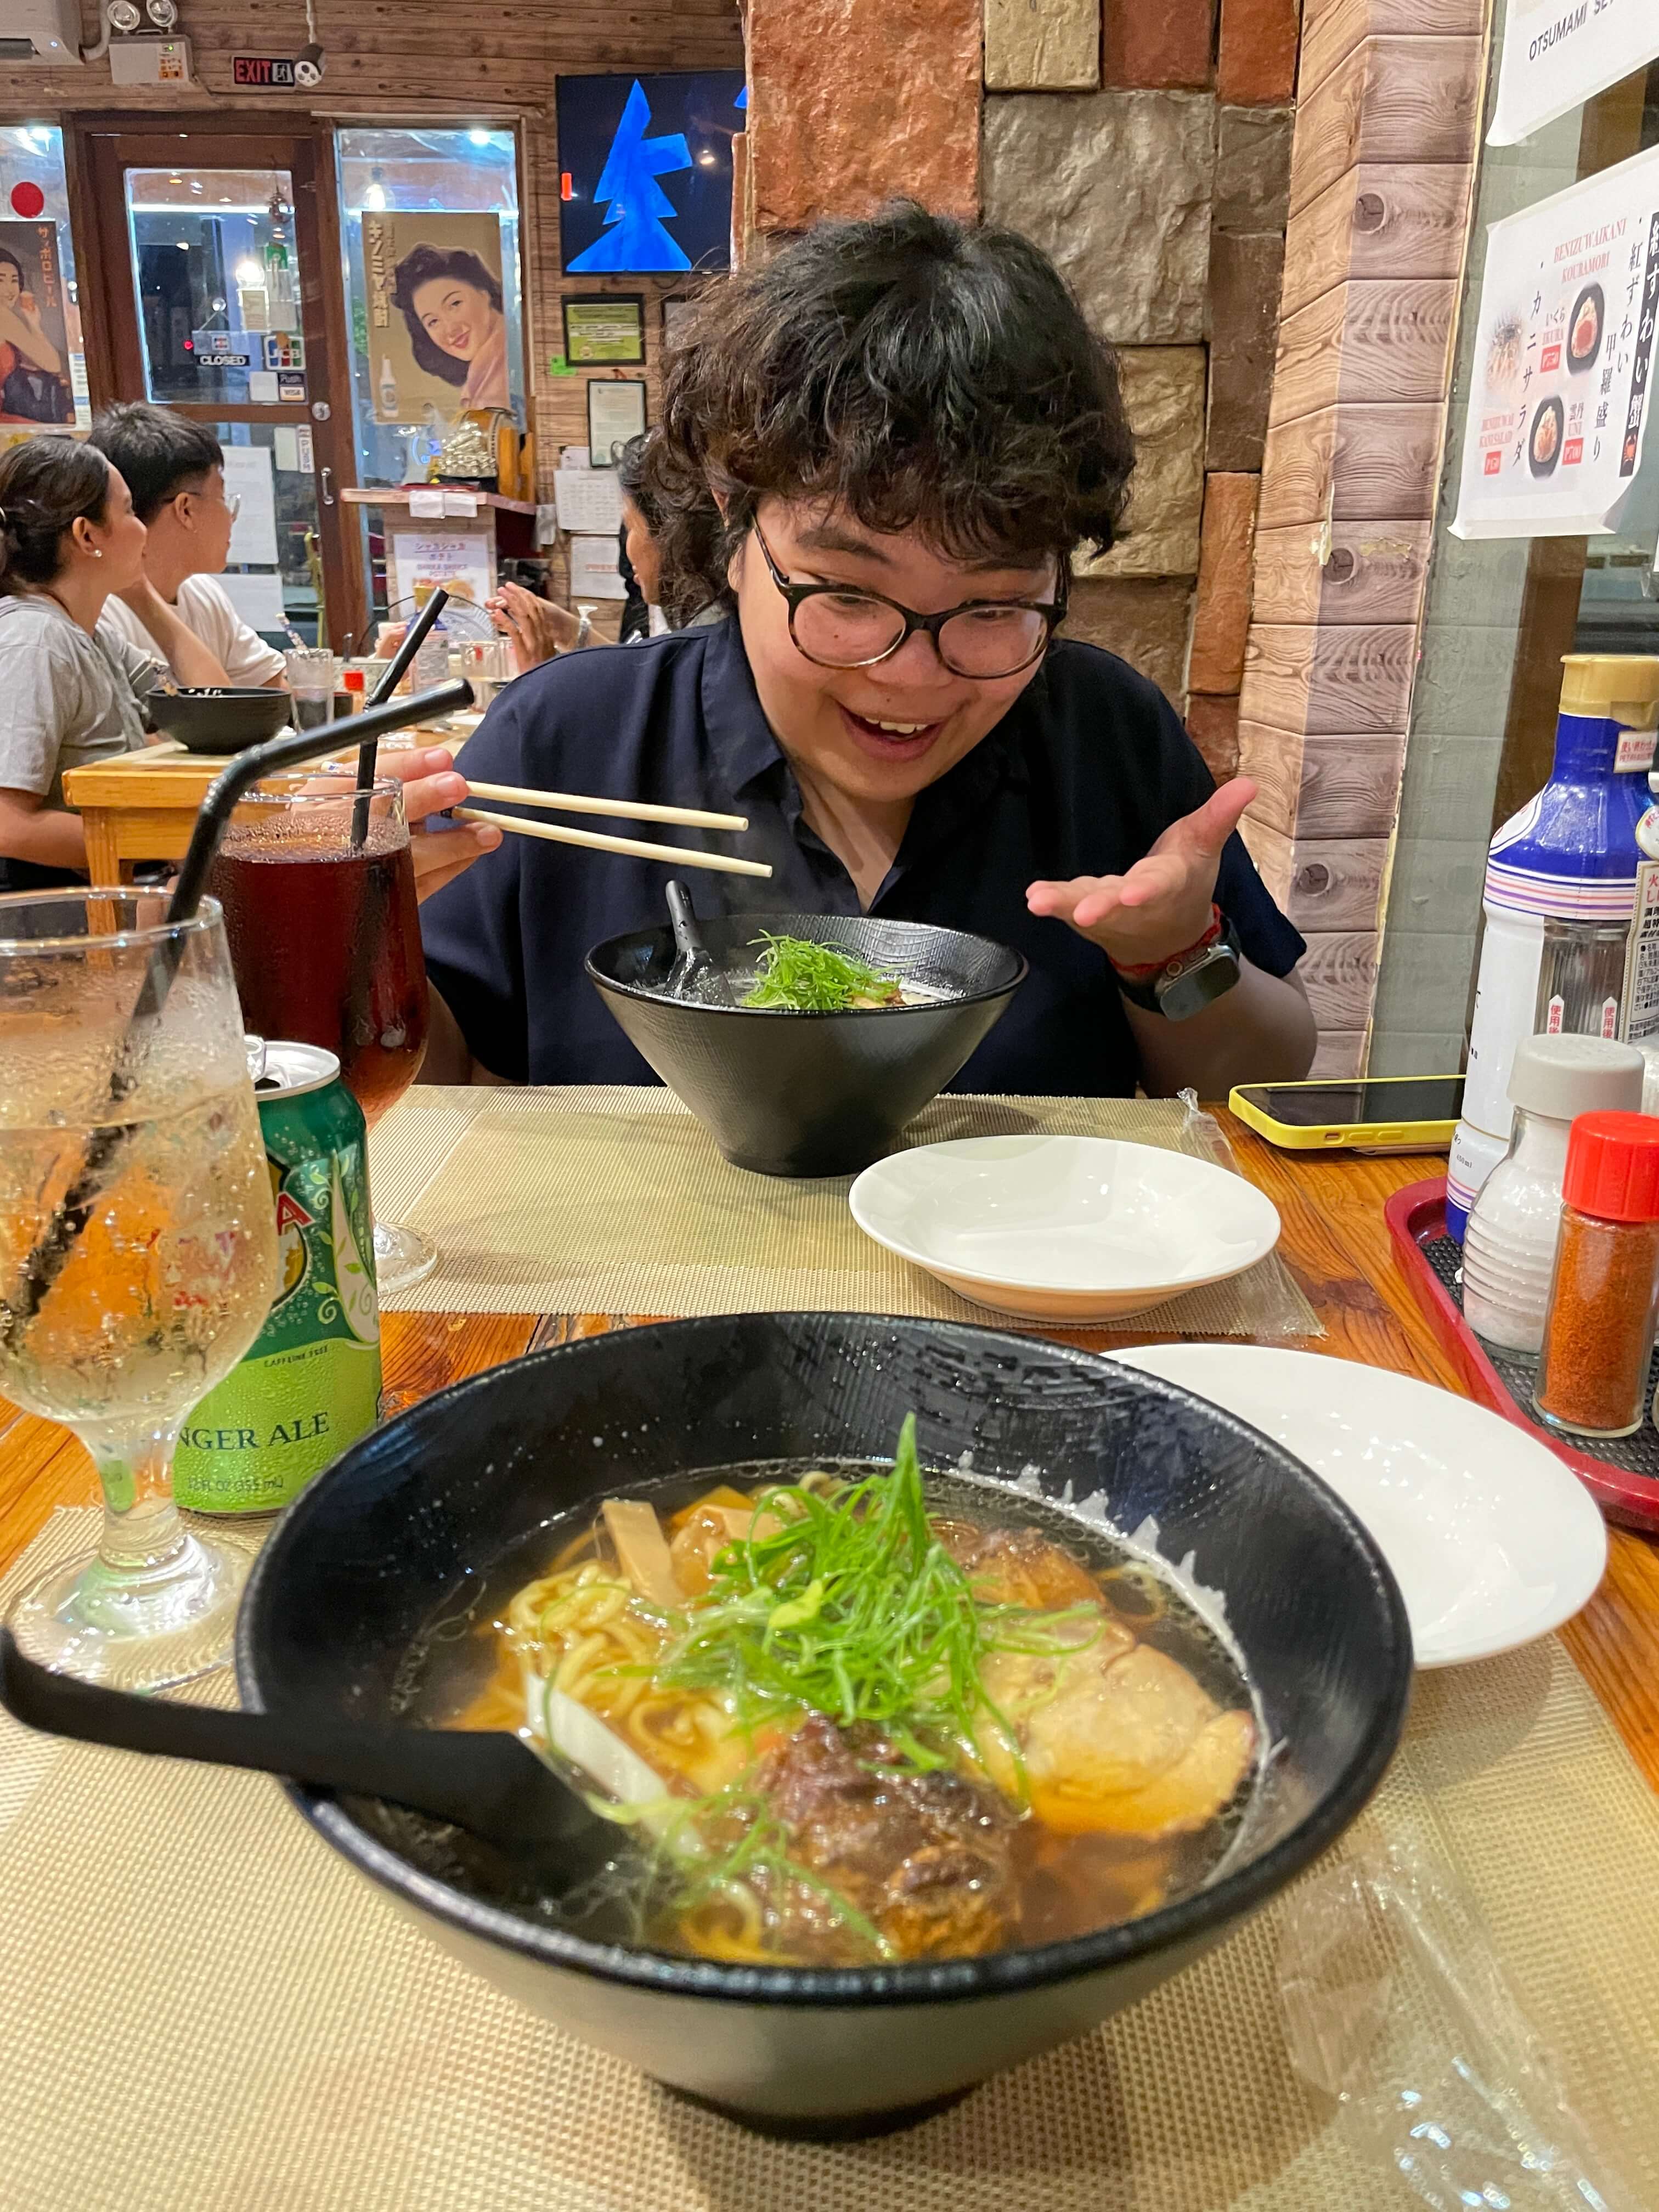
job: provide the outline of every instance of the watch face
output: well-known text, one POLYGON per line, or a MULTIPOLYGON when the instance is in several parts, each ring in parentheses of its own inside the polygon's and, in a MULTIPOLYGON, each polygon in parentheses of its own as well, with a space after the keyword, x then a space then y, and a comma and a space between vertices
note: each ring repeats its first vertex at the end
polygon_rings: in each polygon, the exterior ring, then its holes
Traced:
POLYGON ((1237 957, 1230 945, 1219 942, 1209 948, 1200 961, 1158 988, 1158 1001, 1164 1017, 1177 1022, 1192 1017, 1236 986, 1241 975, 1237 957))

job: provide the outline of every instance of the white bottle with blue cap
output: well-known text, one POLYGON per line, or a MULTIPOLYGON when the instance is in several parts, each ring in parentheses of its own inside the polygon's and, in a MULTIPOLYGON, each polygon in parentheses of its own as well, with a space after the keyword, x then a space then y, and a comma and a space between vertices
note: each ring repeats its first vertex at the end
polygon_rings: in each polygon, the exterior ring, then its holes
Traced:
POLYGON ((1550 781, 1492 838, 1483 896, 1486 924, 1469 1049, 1464 1108, 1447 1166, 1447 1231, 1461 1242, 1474 1197, 1509 1147, 1512 1122, 1509 1081, 1516 1044, 1534 1033, 1618 1036, 1638 855, 1635 830, 1649 802, 1646 784, 1659 726, 1659 657, 1567 655, 1550 781))

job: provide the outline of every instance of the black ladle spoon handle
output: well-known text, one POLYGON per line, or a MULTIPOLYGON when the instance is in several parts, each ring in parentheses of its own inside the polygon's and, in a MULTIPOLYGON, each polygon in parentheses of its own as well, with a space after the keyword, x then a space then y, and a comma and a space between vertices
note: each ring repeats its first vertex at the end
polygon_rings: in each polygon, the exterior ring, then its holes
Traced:
POLYGON ((107 1689, 42 1668, 20 1652, 10 1630, 0 1626, 0 1703, 19 1720, 46 1733, 128 1750, 268 1772, 313 1787, 375 1796, 443 1819, 511 1850, 541 1844, 558 1853, 562 1872, 578 1879, 615 1851, 617 1833, 517 1737, 505 1732, 430 1730, 361 1725, 308 1713, 303 1717, 209 1709, 107 1689))
POLYGON ((664 888, 678 953, 671 980, 672 988, 682 990, 693 976, 705 970, 713 976, 720 996, 727 1005, 735 1003, 723 969, 714 959, 702 934, 687 886, 678 878, 671 878, 664 888))

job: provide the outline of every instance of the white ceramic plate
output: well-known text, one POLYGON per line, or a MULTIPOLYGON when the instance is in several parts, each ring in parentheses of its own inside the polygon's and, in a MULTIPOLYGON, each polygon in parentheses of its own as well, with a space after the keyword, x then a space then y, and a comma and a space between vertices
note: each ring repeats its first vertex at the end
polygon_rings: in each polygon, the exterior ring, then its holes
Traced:
POLYGON ((1417 1665, 1429 1668, 1479 1660, 1528 1643, 1571 1619, 1595 1594, 1607 1563, 1606 1527, 1592 1498, 1548 1446, 1485 1407, 1419 1380, 1352 1362, 1281 1348, 1188 1343, 1139 1347, 1111 1355, 1218 1404, 1282 1443, 1329 1484, 1371 1533, 1395 1574, 1410 1620, 1417 1665))
POLYGON ((1030 1318, 1086 1324, 1142 1311, 1188 1290, 1236 1275, 1272 1251, 1281 1232, 1278 1210, 1253 1183, 1215 1164, 1185 1155, 1118 1140, 1059 1135, 1011 1135, 950 1141, 901 1152, 865 1170, 853 1185, 849 1201, 855 1220, 876 1242, 927 1270, 975 1304, 1030 1318))

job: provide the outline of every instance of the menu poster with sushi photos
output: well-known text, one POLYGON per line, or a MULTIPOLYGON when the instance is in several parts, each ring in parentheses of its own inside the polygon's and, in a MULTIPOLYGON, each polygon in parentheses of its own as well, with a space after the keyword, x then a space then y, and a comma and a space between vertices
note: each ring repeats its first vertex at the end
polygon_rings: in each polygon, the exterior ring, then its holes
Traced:
POLYGON ((1497 147, 1516 144, 1659 57, 1659 9, 1653 0, 1510 0, 1498 90, 1487 143, 1497 147))
POLYGON ((1480 319, 1473 362, 1455 534, 1467 539, 1605 534, 1618 529, 1640 465, 1647 425, 1659 310, 1659 149, 1654 149, 1489 228, 1480 319))

